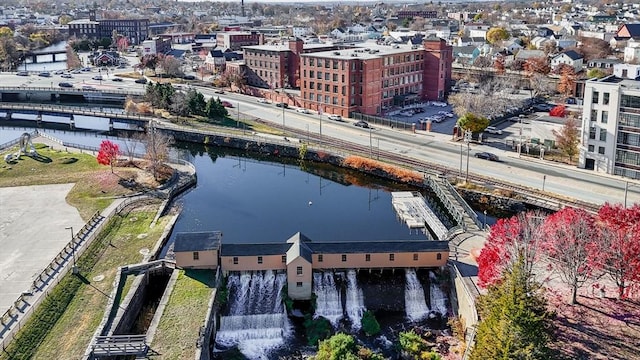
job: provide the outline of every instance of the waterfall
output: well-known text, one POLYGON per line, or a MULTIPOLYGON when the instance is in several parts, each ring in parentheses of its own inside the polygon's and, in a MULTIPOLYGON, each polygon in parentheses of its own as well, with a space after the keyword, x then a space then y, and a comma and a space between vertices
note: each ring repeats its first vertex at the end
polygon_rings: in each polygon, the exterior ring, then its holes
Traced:
POLYGON ((351 322, 352 330, 357 331, 361 328, 361 320, 365 310, 363 293, 362 289, 358 286, 356 273, 354 269, 347 272, 347 281, 346 304, 346 312, 351 322))
POLYGON ((431 308, 442 316, 446 317, 448 312, 447 309, 447 297, 437 284, 431 282, 430 291, 430 302, 431 308))
POLYGON ((282 289, 286 282, 286 274, 275 274, 272 270, 262 272, 246 273, 229 275, 228 282, 230 307, 229 316, 222 316, 220 320, 220 328, 216 336, 216 343, 226 347, 238 346, 239 350, 249 359, 262 359, 268 351, 284 344, 287 336, 292 331, 281 296, 282 289))
POLYGON ((343 311, 341 295, 335 284, 334 275, 332 272, 327 271, 325 272, 313 272, 313 290, 316 297, 316 308, 314 317, 323 317, 330 321, 333 326, 337 327, 338 323, 343 317, 343 311))
POLYGON ((416 322, 425 318, 429 314, 429 309, 426 304, 424 290, 416 274, 415 270, 411 269, 406 269, 405 276, 406 274, 405 297, 405 311, 408 319, 412 322, 416 322))

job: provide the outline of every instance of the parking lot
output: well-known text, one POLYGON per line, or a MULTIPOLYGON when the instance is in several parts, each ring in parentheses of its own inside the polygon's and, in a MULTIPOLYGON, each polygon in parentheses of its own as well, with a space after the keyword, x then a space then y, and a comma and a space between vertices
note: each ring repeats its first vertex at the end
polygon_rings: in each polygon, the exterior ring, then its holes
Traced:
POLYGON ((431 132, 446 134, 452 134, 453 130, 458 118, 454 113, 450 105, 443 102, 429 102, 417 104, 404 107, 403 109, 398 109, 388 112, 385 117, 396 121, 408 124, 416 124, 416 129, 425 131, 424 127, 421 129, 421 125, 425 127, 425 123, 427 119, 431 120, 431 132))

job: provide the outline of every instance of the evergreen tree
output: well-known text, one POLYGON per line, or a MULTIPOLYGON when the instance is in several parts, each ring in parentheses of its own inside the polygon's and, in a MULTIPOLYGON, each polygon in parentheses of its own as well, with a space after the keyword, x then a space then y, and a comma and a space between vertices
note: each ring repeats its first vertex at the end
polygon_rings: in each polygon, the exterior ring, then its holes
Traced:
POLYGON ((551 359, 548 343, 551 338, 551 330, 550 315, 546 309, 546 301, 542 295, 540 285, 532 279, 526 270, 523 258, 521 254, 512 269, 504 274, 501 282, 490 287, 488 293, 479 298, 478 306, 482 320, 479 325, 476 336, 476 343, 471 354, 471 360, 501 359, 534 360, 551 359))

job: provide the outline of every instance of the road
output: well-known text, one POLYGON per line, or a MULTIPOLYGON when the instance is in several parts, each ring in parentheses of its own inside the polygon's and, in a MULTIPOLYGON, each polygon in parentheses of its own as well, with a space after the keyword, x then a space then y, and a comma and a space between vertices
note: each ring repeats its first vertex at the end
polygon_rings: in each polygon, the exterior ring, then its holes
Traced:
MULTIPOLYGON (((416 131, 416 133, 385 127, 376 127, 372 129, 364 129, 353 126, 354 120, 345 118, 343 122, 330 121, 326 115, 296 113, 295 108, 283 109, 270 104, 259 103, 255 97, 232 93, 216 94, 212 88, 202 87, 194 87, 207 98, 216 97, 231 102, 235 107, 229 110, 231 117, 235 117, 238 109, 244 114, 258 118, 304 132, 319 134, 328 138, 335 138, 356 143, 363 146, 369 146, 374 157, 378 150, 391 152, 422 161, 434 163, 448 167, 452 173, 465 175, 467 163, 467 148, 451 140, 451 130, 453 122, 445 122, 438 125, 434 132, 416 131)), ((530 158, 518 158, 517 154, 500 146, 501 142, 497 141, 483 144, 470 144, 469 172, 494 178, 501 181, 518 184, 598 204, 607 202, 622 203, 625 197, 626 179, 550 162, 534 160, 530 158), (486 160, 475 158, 474 153, 488 151, 500 156, 501 162, 490 162, 486 160)), ((123 79, 122 83, 109 80, 119 73, 132 71, 132 67, 124 69, 115 69, 115 73, 110 71, 103 81, 91 80, 98 73, 95 69, 91 72, 74 75, 74 79, 61 79, 58 74, 48 78, 42 78, 36 75, 25 77, 4 73, 0 75, 0 83, 7 86, 49 86, 64 81, 107 89, 129 89, 142 90, 145 85, 135 83, 132 79, 123 79)), ((627 204, 640 202, 640 182, 628 180, 627 204)), ((504 124, 515 127, 520 124, 504 124)), ((511 133, 515 133, 517 129, 512 129, 511 133)))

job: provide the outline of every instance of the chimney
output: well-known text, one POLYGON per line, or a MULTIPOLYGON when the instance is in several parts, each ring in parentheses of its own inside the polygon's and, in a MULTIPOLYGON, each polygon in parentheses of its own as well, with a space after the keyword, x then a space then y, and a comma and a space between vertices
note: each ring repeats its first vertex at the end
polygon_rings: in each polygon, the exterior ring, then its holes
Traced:
POLYGON ((244 17, 245 17, 245 11, 244 4, 244 0, 241 0, 241 16, 244 17))

